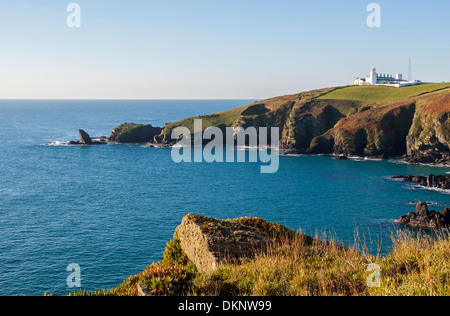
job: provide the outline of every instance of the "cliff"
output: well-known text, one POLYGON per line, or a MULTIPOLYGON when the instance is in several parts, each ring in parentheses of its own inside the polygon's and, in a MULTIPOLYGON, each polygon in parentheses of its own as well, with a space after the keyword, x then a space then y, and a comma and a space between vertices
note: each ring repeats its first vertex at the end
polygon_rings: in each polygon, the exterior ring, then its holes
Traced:
MULTIPOLYGON (((154 130, 141 139, 145 141, 155 133, 151 140, 155 145, 170 145, 176 142, 170 138, 172 130, 180 126, 186 127, 193 131, 194 119, 203 119, 203 129, 214 126, 223 129, 227 127, 280 127, 280 148, 292 153, 350 155, 384 158, 403 156, 406 161, 417 163, 433 163, 450 164, 450 83, 430 84, 397 88, 378 86, 347 86, 322 89, 258 101, 245 106, 227 111, 185 119, 181 121, 168 124, 158 133, 154 130)), ((144 132, 139 129, 133 129, 134 136, 144 132)), ((118 129, 129 129, 125 126, 118 129)))

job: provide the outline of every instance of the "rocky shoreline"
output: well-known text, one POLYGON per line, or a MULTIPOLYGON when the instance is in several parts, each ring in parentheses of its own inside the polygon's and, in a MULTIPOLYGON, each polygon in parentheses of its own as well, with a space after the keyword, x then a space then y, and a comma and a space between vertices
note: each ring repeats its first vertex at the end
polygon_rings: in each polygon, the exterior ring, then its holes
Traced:
POLYGON ((398 179, 407 182, 415 183, 422 187, 433 188, 445 190, 450 190, 450 175, 431 175, 426 176, 401 175, 391 177, 391 179, 398 179))
MULTIPOLYGON (((74 140, 63 143, 65 145, 96 145, 112 143, 117 144, 123 143, 128 144, 146 143, 150 147, 160 148, 171 147, 177 144, 178 140, 171 140, 166 133, 165 128, 155 127, 151 125, 128 123, 123 123, 113 129, 110 136, 92 137, 82 129, 79 130, 80 140, 74 140)), ((394 158, 406 163, 415 164, 421 164, 445 166, 450 165, 450 157, 445 153, 438 155, 434 158, 428 155, 426 157, 412 156, 405 155, 401 157, 391 157, 386 154, 357 156, 362 160, 386 160, 394 158)), ((282 142, 280 145, 280 153, 285 156, 294 155, 332 155, 335 160, 350 160, 352 155, 323 152, 314 152, 291 148, 285 146, 282 142)), ((427 187, 428 180, 427 177, 407 176, 398 176, 392 177, 419 184, 427 187)), ((431 187, 446 189, 450 189, 450 180, 439 178, 431 181, 431 187)), ((45 145, 54 145, 54 142, 49 142, 45 145)))
POLYGON ((407 226, 418 229, 423 229, 432 230, 444 228, 450 228, 450 208, 447 208, 438 213, 439 212, 433 211, 429 211, 427 203, 421 202, 417 204, 416 209, 416 213, 409 213, 401 218, 396 222, 402 225, 407 226))

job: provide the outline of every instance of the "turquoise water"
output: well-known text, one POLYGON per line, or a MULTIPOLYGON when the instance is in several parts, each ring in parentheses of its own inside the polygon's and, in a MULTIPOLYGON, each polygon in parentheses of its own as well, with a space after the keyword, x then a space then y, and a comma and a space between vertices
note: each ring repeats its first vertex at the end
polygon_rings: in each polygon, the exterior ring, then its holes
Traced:
POLYGON ((45 292, 64 294, 71 291, 66 282, 69 273, 65 268, 74 262, 81 266, 81 287, 86 290, 110 288, 117 286, 126 278, 141 271, 149 264, 160 259, 165 245, 185 214, 194 213, 221 218, 244 216, 259 216, 271 221, 277 221, 312 235, 328 235, 347 245, 354 244, 356 229, 374 252, 387 252, 390 246, 389 234, 396 228, 394 220, 415 209, 409 201, 429 201, 437 211, 450 206, 450 196, 444 192, 425 189, 413 189, 413 185, 388 179, 391 175, 408 174, 449 173, 450 169, 402 164, 391 161, 337 161, 325 156, 280 157, 280 170, 274 174, 261 174, 259 163, 208 163, 177 164, 172 162, 170 149, 147 148, 141 145, 109 145, 88 147, 66 146, 44 146, 47 141, 63 141, 78 139, 77 130, 82 128, 94 136, 108 136, 113 128, 124 121, 159 125, 187 117, 220 111, 247 104, 252 100, 152 101, 5 101, 0 102, 0 295, 41 295, 45 292))

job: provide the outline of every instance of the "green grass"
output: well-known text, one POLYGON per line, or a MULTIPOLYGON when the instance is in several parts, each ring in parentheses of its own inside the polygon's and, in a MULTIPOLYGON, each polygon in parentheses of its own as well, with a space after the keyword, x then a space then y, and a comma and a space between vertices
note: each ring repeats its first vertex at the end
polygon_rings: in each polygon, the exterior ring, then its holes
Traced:
POLYGON ((232 127, 236 122, 241 115, 241 113, 247 109, 250 105, 245 106, 234 109, 222 112, 206 115, 188 118, 183 120, 166 125, 165 130, 165 134, 170 134, 172 130, 179 126, 188 128, 192 133, 194 130, 194 119, 202 119, 203 129, 204 130, 207 128, 215 126, 221 126, 232 127))
POLYGON ((367 103, 390 102, 416 96, 435 91, 450 88, 450 83, 426 83, 422 85, 402 87, 401 88, 381 86, 354 86, 337 89, 318 97, 318 99, 327 100, 347 100, 367 103))

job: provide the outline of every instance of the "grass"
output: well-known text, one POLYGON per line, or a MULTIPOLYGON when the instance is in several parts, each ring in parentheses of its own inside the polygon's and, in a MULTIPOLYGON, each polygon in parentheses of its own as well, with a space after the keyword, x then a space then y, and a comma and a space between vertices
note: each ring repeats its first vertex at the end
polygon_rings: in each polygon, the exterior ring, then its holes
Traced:
POLYGON ((192 131, 194 130, 194 119, 202 119, 203 129, 204 130, 210 127, 235 127, 241 117, 251 118, 256 120, 261 119, 266 123, 267 120, 273 124, 284 122, 284 115, 286 115, 286 111, 292 109, 294 104, 310 100, 337 88, 326 88, 324 89, 314 90, 297 94, 281 96, 259 101, 237 108, 221 112, 200 116, 188 118, 180 121, 167 124, 165 128, 165 132, 168 136, 175 128, 180 126, 185 127, 192 131), (259 113, 263 108, 267 109, 259 113))
POLYGON ((419 85, 402 87, 400 88, 381 86, 352 86, 334 90, 318 97, 318 99, 325 100, 344 100, 362 102, 366 104, 382 102, 390 102, 420 95, 444 89, 450 88, 450 83, 427 83, 419 85))
POLYGON ((165 128, 165 133, 170 134, 174 128, 181 126, 187 128, 193 132, 194 130, 194 119, 202 119, 202 124, 203 130, 210 127, 217 126, 221 126, 232 127, 236 122, 241 115, 250 105, 245 106, 234 109, 222 112, 206 115, 189 118, 176 122, 167 124, 165 128))
MULTIPOLYGON (((369 255, 365 252, 339 246, 336 242, 329 241, 325 242, 288 229, 279 224, 267 222, 258 218, 240 218, 232 220, 250 226, 260 228, 272 238, 266 250, 240 264, 223 264, 211 273, 199 273, 183 252, 177 235, 167 244, 163 260, 149 266, 145 271, 129 278, 116 288, 107 291, 79 292, 70 294, 76 296, 136 296, 139 292, 137 286, 140 281, 151 295, 180 296, 387 296, 445 296, 450 295, 450 239, 448 233, 440 233, 436 239, 428 234, 395 233, 392 237, 394 244, 392 252, 385 257, 369 255), (380 269, 381 277, 379 287, 371 287, 368 282, 372 277, 372 272, 367 269, 372 264, 376 264, 380 269)), ((362 245, 357 245, 358 249, 367 249, 362 245)))

